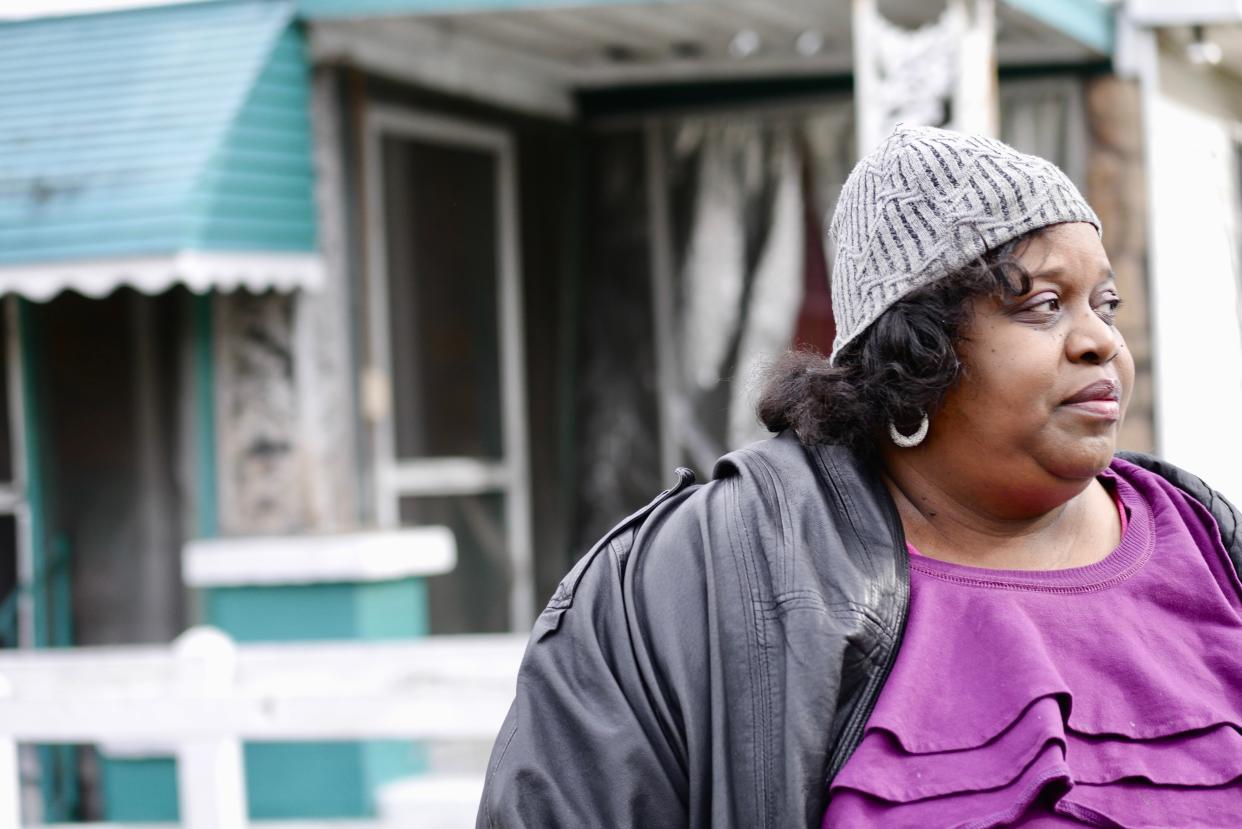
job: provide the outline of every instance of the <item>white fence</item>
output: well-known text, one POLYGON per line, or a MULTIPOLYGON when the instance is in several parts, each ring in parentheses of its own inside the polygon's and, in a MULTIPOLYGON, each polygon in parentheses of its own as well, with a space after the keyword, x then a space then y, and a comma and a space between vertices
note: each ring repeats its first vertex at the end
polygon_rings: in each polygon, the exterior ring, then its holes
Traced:
MULTIPOLYGON (((238 646, 218 630, 196 627, 170 646, 18 651, 0 656, 0 829, 21 829, 17 743, 104 743, 166 746, 177 761, 182 826, 188 829, 238 829, 247 826, 242 740, 269 741, 392 739, 474 741, 491 744, 512 698, 525 635, 445 636, 391 643, 309 643, 238 646)), ((416 825, 461 825, 477 802, 480 778, 413 781, 412 798, 425 800, 426 814, 416 825)), ((382 823, 318 823, 343 829, 382 823)), ((309 823, 263 822, 263 826, 310 827, 309 823)))

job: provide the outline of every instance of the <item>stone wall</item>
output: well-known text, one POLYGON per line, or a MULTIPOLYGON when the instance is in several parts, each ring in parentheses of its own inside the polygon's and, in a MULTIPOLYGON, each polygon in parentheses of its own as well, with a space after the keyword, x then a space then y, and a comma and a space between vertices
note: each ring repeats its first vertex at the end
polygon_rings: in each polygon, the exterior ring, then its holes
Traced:
POLYGON ((223 535, 303 531, 311 522, 306 478, 299 455, 298 403, 294 366, 292 297, 278 294, 253 295, 240 292, 216 297, 214 310, 217 458, 220 505, 220 529, 223 535))
POLYGON ((341 362, 325 333, 323 297, 310 294, 285 295, 273 293, 257 295, 241 292, 218 296, 215 300, 217 456, 221 532, 226 535, 331 531, 353 528, 358 522, 354 492, 356 475, 351 398, 339 389, 349 384, 348 366, 341 362))
POLYGON ((1141 104, 1138 84, 1110 74, 1088 80, 1085 97, 1090 141, 1087 168, 1087 198, 1099 215, 1103 226, 1103 241, 1117 277, 1119 290, 1125 301, 1118 315, 1118 323, 1136 363, 1136 386, 1119 440, 1119 448, 1149 452, 1155 449, 1149 274, 1147 227, 1147 192, 1142 141, 1141 104))

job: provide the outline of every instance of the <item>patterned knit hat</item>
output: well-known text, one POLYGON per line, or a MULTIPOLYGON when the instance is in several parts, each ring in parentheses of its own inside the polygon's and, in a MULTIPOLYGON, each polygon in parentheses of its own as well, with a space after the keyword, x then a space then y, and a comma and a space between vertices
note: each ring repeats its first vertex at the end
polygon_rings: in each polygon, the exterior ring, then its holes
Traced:
POLYGON ((832 278, 832 301, 837 330, 832 359, 886 310, 910 292, 949 275, 998 246, 1029 231, 1060 222, 1089 222, 1100 231, 1100 220, 1065 174, 1048 160, 1018 152, 1001 141, 934 128, 901 126, 854 167, 841 192, 829 230, 836 246, 832 278))

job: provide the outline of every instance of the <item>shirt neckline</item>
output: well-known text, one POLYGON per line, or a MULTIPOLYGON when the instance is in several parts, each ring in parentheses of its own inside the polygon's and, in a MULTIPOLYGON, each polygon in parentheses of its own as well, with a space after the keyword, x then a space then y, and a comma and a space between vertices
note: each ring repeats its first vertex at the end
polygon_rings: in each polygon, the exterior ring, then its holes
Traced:
POLYGON ((1144 496, 1110 466, 1097 477, 1112 481, 1123 505, 1129 509, 1129 520, 1117 547, 1101 560, 1085 566, 1048 570, 1013 570, 979 567, 946 562, 923 555, 910 556, 911 572, 950 582, 988 588, 1027 590, 1041 592, 1085 592, 1104 589, 1126 580, 1136 573, 1150 557, 1154 544, 1154 525, 1151 507, 1144 496))

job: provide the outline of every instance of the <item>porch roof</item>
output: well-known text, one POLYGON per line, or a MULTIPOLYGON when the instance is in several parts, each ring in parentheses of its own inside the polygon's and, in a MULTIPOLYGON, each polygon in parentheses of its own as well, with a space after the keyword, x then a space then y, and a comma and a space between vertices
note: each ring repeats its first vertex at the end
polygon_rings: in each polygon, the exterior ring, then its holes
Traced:
POLYGON ((294 287, 318 281, 309 104, 309 78, 304 39, 291 2, 231 0, 0 23, 0 290, 43 300, 66 288, 97 296, 126 284, 153 293, 180 282, 194 289, 294 287))
MULTIPOLYGON (((299 14, 311 23, 311 52, 318 61, 352 63, 377 72, 559 117, 571 117, 577 91, 686 82, 851 75, 853 67, 851 4, 848 0, 575 0, 296 0, 299 14)), ((997 59, 1002 66, 1084 65, 1108 60, 1112 57, 1114 7, 1103 0, 998 0, 997 59)), ((900 25, 914 29, 937 18, 945 4, 910 0, 885 0, 880 7, 885 16, 900 25)))
MULTIPOLYGON (((404 17, 452 21, 452 30, 478 34, 487 40, 518 42, 539 46, 542 53, 555 56, 570 50, 581 56, 590 46, 610 46, 595 40, 623 42, 641 34, 647 53, 653 44, 681 46, 665 57, 686 58, 685 46, 696 47, 695 54, 712 51, 713 41, 747 27, 758 33, 781 35, 817 29, 830 46, 837 40, 849 41, 849 0, 785 0, 777 5, 766 0, 295 0, 301 16, 312 21, 404 17)), ((1085 50, 1087 56, 1110 57, 1114 44, 1114 4, 1108 0, 999 0, 1002 39, 1008 25, 1015 41, 1032 35, 1032 23, 1085 50)), ((944 6, 915 0, 890 0, 882 5, 884 13, 903 25, 917 26, 933 18, 944 6)), ((623 49, 626 58, 650 56, 623 49)), ((1055 50, 1045 58, 1057 59, 1062 56, 1055 50)))

